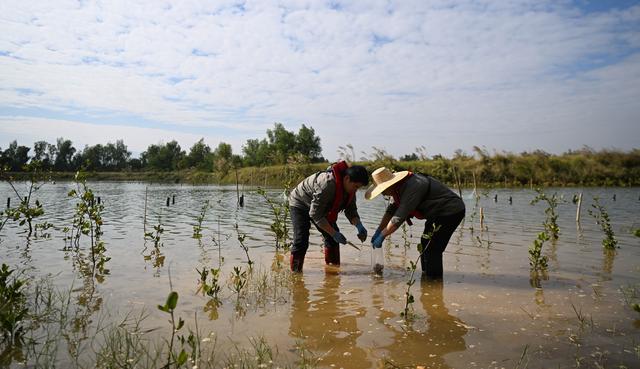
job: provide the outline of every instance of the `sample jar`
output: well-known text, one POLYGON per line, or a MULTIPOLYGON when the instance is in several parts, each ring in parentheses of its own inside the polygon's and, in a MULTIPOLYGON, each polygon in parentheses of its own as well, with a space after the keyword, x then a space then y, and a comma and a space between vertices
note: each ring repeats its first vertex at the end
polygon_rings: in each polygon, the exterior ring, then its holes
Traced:
POLYGON ((383 274, 384 266, 384 257, 382 248, 372 248, 372 252, 371 263, 373 272, 377 275, 381 275, 383 274))

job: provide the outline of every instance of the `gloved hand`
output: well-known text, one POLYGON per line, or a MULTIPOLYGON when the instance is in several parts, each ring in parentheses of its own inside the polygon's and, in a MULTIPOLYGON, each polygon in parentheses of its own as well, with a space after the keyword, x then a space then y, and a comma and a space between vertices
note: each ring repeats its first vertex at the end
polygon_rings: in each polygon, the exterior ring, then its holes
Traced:
POLYGON ((347 243, 347 239, 346 238, 341 232, 338 231, 337 230, 333 236, 333 239, 340 244, 345 244, 347 243))
POLYGON ((361 222, 359 222, 355 225, 358 231, 357 237, 359 238, 361 242, 364 242, 366 240, 367 236, 367 231, 365 227, 363 226, 361 222))
POLYGON ((376 236, 375 234, 374 237, 372 239, 372 244, 373 248, 381 248, 384 240, 385 236, 383 235, 379 232, 378 231, 376 236))
POLYGON ((381 234, 381 230, 377 229, 376 230, 373 235, 371 239, 372 243, 374 239, 381 234))

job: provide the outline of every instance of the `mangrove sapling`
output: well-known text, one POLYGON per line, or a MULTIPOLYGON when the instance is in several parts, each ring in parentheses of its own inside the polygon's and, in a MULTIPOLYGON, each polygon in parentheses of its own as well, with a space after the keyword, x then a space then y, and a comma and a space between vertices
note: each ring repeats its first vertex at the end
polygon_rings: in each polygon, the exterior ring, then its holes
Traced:
MULTIPOLYGON (((405 250, 409 248, 411 245, 410 236, 408 233, 408 228, 406 224, 406 222, 405 221, 402 225, 402 233, 403 245, 405 250)), ((397 243, 396 246, 397 247, 398 247, 397 243)))
POLYGON ((220 269, 212 268, 208 270, 204 268, 201 271, 196 268, 196 270, 200 276, 199 286, 198 291, 202 291, 203 294, 208 296, 219 301, 218 294, 221 290, 219 282, 220 280, 220 269), (207 278, 210 274, 211 278, 211 282, 207 282, 207 278))
POLYGON ((418 264, 422 255, 428 247, 431 241, 434 234, 439 230, 441 226, 433 224, 432 230, 422 235, 422 238, 428 240, 428 244, 424 246, 420 242, 417 247, 419 254, 415 261, 410 260, 410 266, 406 268, 410 273, 408 281, 406 282, 407 288, 405 292, 405 304, 403 312, 401 312, 401 316, 403 316, 406 321, 410 319, 409 314, 409 309, 415 301, 414 297, 411 293, 411 288, 415 283, 415 273, 418 264))
POLYGON ((102 212, 104 209, 104 205, 97 202, 93 191, 87 186, 86 181, 80 172, 75 174, 76 189, 71 190, 67 196, 79 200, 76 204, 76 211, 73 218, 73 227, 76 231, 76 247, 78 247, 81 234, 90 237, 91 245, 91 260, 94 267, 102 274, 108 274, 108 270, 105 269, 105 263, 111 259, 105 256, 106 249, 105 244, 99 237, 103 234, 102 229, 102 212))
POLYGON ((529 258, 531 270, 532 274, 533 273, 543 272, 547 270, 548 266, 548 257, 542 254, 542 249, 544 242, 548 241, 549 237, 546 232, 540 232, 537 236, 533 243, 528 250, 529 254, 529 258))
POLYGON ((233 271, 231 277, 231 282, 232 282, 230 287, 236 295, 236 303, 239 303, 240 297, 244 290, 244 288, 247 284, 248 280, 247 279, 247 272, 242 270, 242 267, 238 267, 234 266, 233 271))
POLYGON ((545 229, 550 237, 555 240, 557 240, 560 233, 560 229, 557 223, 558 213, 557 215, 556 209, 559 203, 563 201, 562 199, 558 198, 557 194, 555 193, 550 197, 545 194, 542 189, 538 188, 536 190, 537 194, 535 198, 529 204, 534 205, 540 201, 545 201, 548 207, 545 210, 546 218, 543 224, 545 229))
POLYGON ((0 170, 0 175, 10 186, 20 202, 16 208, 7 208, 6 213, 7 219, 18 221, 20 226, 27 225, 28 236, 32 235, 33 229, 32 223, 34 219, 44 215, 44 209, 38 199, 31 207, 32 196, 46 183, 50 177, 48 173, 44 173, 41 169, 41 164, 38 160, 33 162, 25 166, 25 171, 29 172, 28 190, 24 193, 20 193, 14 184, 11 176, 5 177, 5 170, 0 170))
POLYGON ((187 361, 188 355, 183 348, 177 355, 173 350, 173 346, 176 334, 184 325, 184 321, 180 316, 176 322, 174 313, 178 300, 178 293, 174 291, 171 291, 164 305, 157 305, 158 309, 169 314, 171 319, 170 321, 172 330, 171 338, 168 344, 169 351, 167 359, 167 364, 162 368, 170 368, 174 363, 176 367, 179 367, 187 361))
POLYGON ((199 215, 196 218, 197 223, 193 227, 193 235, 192 237, 196 239, 200 239, 202 236, 201 231, 202 233, 202 224, 205 218, 207 212, 210 207, 210 205, 209 200, 206 200, 200 211, 199 215))
POLYGON ((275 236, 276 246, 276 250, 279 250, 281 246, 285 251, 289 249, 288 236, 288 219, 290 210, 289 209, 288 201, 286 198, 287 191, 286 187, 283 193, 284 200, 279 202, 270 198, 264 189, 258 187, 257 193, 261 195, 267 202, 273 213, 273 222, 270 227, 275 236))
POLYGON ((0 268, 0 325, 3 341, 7 341, 10 347, 20 342, 24 329, 24 322, 27 317, 28 311, 24 289, 26 282, 17 275, 11 276, 16 271, 10 268, 4 262, 0 268))
POLYGON ((246 255, 250 271, 251 270, 253 262, 250 258, 249 253, 249 249, 247 245, 245 245, 244 241, 246 237, 246 234, 242 233, 239 229, 239 227, 237 223, 236 222, 235 227, 237 234, 237 239, 246 255))
POLYGON ((596 222, 600 225, 602 230, 605 234, 605 238, 601 241, 605 249, 615 249, 617 245, 617 241, 610 222, 610 218, 608 213, 604 207, 599 203, 599 197, 593 197, 594 203, 592 206, 593 209, 597 210, 597 212, 589 209, 589 214, 595 218, 596 222))

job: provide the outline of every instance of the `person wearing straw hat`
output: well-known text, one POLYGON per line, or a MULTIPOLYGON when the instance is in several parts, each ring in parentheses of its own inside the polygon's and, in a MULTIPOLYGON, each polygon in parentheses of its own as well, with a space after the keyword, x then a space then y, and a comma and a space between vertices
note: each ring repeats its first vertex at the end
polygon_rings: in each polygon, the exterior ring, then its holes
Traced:
POLYGON ((384 167, 375 170, 372 174, 373 183, 365 194, 365 199, 370 200, 381 194, 394 199, 388 206, 377 229, 372 237, 372 247, 377 248, 382 246, 383 240, 398 229, 405 220, 411 226, 411 218, 426 219, 423 236, 432 233, 431 239, 421 236, 422 252, 420 256, 422 273, 429 278, 441 278, 443 274, 442 255, 452 234, 464 218, 465 214, 465 206, 463 200, 447 187, 432 177, 406 171, 394 172, 384 167))
POLYGON ((340 265, 340 255, 339 244, 347 244, 347 239, 340 231, 337 225, 338 213, 344 210, 345 217, 358 229, 358 238, 363 242, 367 237, 367 231, 361 222, 357 210, 355 194, 357 190, 369 184, 369 177, 365 167, 356 165, 350 167, 344 160, 332 165, 325 171, 316 173, 308 177, 298 184, 289 196, 290 213, 293 229, 293 243, 291 248, 290 267, 293 272, 302 272, 303 263, 309 244, 309 234, 311 223, 320 231, 324 240, 324 246, 325 264, 340 265))

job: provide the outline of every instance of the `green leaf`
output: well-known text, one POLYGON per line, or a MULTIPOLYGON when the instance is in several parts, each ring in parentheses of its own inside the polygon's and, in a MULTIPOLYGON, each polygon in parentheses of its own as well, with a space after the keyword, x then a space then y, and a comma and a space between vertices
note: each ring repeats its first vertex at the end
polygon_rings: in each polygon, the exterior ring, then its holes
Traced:
POLYGON ((157 308, 162 311, 167 312, 168 312, 168 308, 165 306, 161 305, 157 305, 157 308))
POLYGON ((181 318, 179 318, 178 327, 177 325, 176 330, 180 330, 184 325, 185 323, 183 319, 181 318))
POLYGON ((640 304, 636 303, 635 302, 632 306, 635 311, 640 312, 640 304))
POLYGON ((168 295, 167 300, 165 306, 168 307, 169 310, 173 310, 176 308, 178 300, 178 293, 174 291, 173 291, 168 295))
POLYGON ((187 353, 186 353, 183 348, 180 353, 177 359, 177 363, 179 367, 180 366, 184 364, 188 358, 188 357, 187 353))

